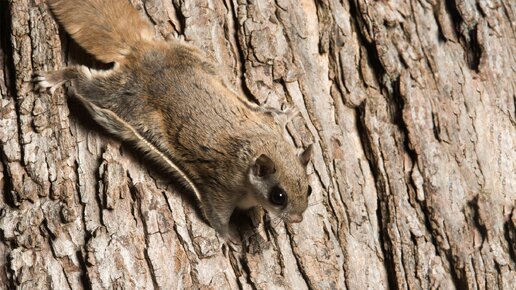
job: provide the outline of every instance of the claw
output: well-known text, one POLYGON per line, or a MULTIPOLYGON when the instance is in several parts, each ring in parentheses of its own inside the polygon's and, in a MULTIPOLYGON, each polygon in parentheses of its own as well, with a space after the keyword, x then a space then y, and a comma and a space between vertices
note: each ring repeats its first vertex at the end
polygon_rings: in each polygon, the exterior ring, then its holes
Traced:
POLYGON ((227 239, 226 241, 225 239, 221 246, 222 248, 222 250, 225 254, 226 256, 229 251, 234 252, 241 252, 242 250, 242 245, 236 240, 231 239, 227 239))
POLYGON ((45 77, 38 75, 32 79, 33 82, 37 82, 45 80, 45 77))
POLYGON ((51 95, 53 95, 56 89, 66 82, 65 81, 55 82, 50 81, 46 73, 36 72, 33 77, 32 82, 33 82, 35 86, 35 90, 40 93, 44 92, 48 90, 51 95))
POLYGON ((294 107, 287 106, 283 111, 286 115, 287 113, 287 122, 285 123, 288 123, 296 116, 301 113, 300 112, 298 108, 294 107))
POLYGON ((185 37, 184 35, 179 33, 179 32, 174 31, 173 33, 172 31, 172 34, 173 38, 177 40, 182 42, 186 42, 185 37))
POLYGON ((233 252, 240 252, 242 249, 242 245, 240 241, 240 238, 235 234, 237 233, 228 233, 226 234, 221 236, 223 242, 222 242, 221 246, 223 251, 225 252, 229 250, 233 252))

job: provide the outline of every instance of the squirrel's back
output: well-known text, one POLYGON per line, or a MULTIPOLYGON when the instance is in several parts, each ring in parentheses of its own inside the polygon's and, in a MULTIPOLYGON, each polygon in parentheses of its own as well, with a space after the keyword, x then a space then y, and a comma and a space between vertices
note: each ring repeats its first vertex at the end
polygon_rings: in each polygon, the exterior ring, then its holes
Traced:
POLYGON ((99 60, 107 63, 114 62, 122 62, 126 56, 141 43, 152 41, 154 33, 152 26, 140 16, 137 10, 126 0, 47 0, 53 12, 63 26, 76 42, 99 60))

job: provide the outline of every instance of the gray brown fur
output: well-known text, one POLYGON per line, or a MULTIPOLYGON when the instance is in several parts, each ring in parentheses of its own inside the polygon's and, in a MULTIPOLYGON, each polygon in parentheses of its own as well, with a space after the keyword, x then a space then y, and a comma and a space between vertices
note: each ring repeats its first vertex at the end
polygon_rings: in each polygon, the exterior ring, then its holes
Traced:
POLYGON ((309 185, 305 168, 311 154, 311 146, 301 156, 283 137, 283 125, 292 117, 275 110, 263 109, 247 102, 225 86, 212 64, 195 48, 178 41, 168 42, 151 39, 152 27, 140 17, 135 9, 124 0, 109 1, 95 0, 51 0, 50 6, 63 26, 78 43, 100 60, 106 62, 116 62, 113 70, 101 72, 78 66, 69 67, 61 71, 40 74, 36 79, 40 87, 54 87, 70 80, 72 93, 82 101, 96 121, 123 140, 133 142, 144 152, 171 170, 197 193, 204 216, 220 234, 227 236, 229 219, 234 209, 261 206, 288 221, 299 222, 307 206, 309 185), (288 203, 282 207, 272 204, 269 197, 272 187, 281 187, 288 194, 288 203), (82 33, 86 28, 89 33, 82 33))

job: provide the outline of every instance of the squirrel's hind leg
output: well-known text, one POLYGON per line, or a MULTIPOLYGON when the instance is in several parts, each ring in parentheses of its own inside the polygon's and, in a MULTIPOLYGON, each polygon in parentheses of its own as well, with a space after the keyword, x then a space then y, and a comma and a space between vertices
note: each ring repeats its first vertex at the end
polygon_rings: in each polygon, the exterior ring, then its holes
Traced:
POLYGON ((69 95, 77 97, 83 101, 87 101, 92 102, 100 107, 109 108, 115 103, 119 102, 118 98, 113 98, 120 86, 117 81, 121 77, 111 77, 116 74, 120 76, 120 71, 117 65, 113 68, 109 70, 97 70, 89 68, 85 66, 79 65, 66 67, 60 70, 35 73, 32 80, 36 91, 40 92, 49 91, 52 95, 56 89, 65 83, 69 83, 69 95))
POLYGON ((39 72, 34 73, 32 81, 34 84, 37 91, 41 92, 49 90, 52 95, 56 89, 67 82, 74 81, 75 85, 84 85, 96 79, 104 78, 108 77, 118 70, 116 63, 114 68, 107 70, 100 70, 92 69, 82 65, 80 66, 76 65, 53 71, 39 72))

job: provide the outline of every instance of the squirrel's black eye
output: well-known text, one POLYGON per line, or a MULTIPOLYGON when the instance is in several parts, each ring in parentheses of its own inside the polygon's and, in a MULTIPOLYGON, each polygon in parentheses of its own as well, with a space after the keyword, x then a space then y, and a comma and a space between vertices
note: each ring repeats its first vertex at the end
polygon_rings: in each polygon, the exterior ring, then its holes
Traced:
POLYGON ((287 200, 287 195, 285 191, 278 186, 274 186, 276 187, 273 187, 269 194, 269 198, 270 202, 274 204, 274 205, 283 206, 286 204, 287 200))
POLYGON ((312 193, 312 187, 310 186, 309 185, 308 190, 307 196, 310 196, 312 193))

